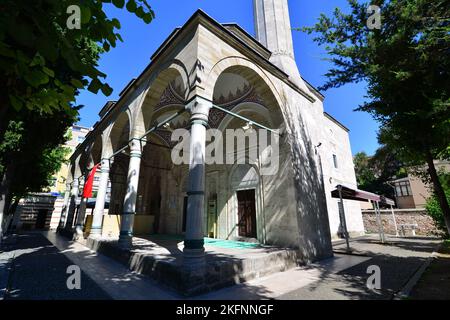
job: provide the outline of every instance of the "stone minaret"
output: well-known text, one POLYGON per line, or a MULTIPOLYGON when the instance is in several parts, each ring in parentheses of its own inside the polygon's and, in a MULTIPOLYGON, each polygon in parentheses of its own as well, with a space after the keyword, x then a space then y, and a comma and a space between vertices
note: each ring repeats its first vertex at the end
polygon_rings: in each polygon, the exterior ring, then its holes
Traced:
POLYGON ((305 84, 300 75, 294 56, 293 41, 287 0, 254 0, 254 13, 256 36, 257 40, 272 52, 271 62, 277 66, 287 74, 289 75, 290 80, 302 89, 308 91, 305 84))

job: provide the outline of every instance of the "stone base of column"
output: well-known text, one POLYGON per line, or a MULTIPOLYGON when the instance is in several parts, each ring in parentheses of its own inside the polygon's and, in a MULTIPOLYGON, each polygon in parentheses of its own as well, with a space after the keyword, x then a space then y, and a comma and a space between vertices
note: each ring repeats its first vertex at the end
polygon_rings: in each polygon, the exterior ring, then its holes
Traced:
POLYGON ((95 239, 100 239, 102 236, 102 228, 91 227, 90 233, 88 238, 95 239))
POLYGON ((133 236, 127 233, 128 234, 121 234, 119 237, 118 243, 119 247, 124 248, 128 248, 132 247, 132 242, 133 236))
POLYGON ((186 249, 186 247, 183 251, 183 268, 187 270, 188 271, 194 272, 197 274, 204 274, 206 271, 206 261, 205 250, 204 248, 198 249, 186 249))
POLYGON ((73 236, 73 240, 76 241, 80 239, 84 238, 83 226, 79 225, 77 225, 75 229, 74 235, 73 236))

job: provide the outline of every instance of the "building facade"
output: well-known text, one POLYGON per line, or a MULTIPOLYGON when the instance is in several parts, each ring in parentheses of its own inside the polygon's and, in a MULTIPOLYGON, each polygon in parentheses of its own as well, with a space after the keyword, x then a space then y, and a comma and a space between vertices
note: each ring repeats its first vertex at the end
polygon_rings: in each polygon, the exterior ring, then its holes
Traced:
MULTIPOLYGON (((66 142, 65 147, 70 148, 71 152, 70 151, 69 157, 74 153, 79 144, 83 143, 87 135, 91 129, 86 127, 75 125, 70 128, 70 140, 66 142)), ((53 183, 50 188, 50 192, 56 194, 63 194, 66 189, 66 181, 69 171, 69 163, 63 163, 60 170, 53 176, 53 183)))
MULTIPOLYGON (((89 236, 98 237, 112 232, 122 246, 129 245, 134 234, 184 234, 184 259, 187 265, 195 265, 204 260, 204 237, 257 241, 263 244, 297 248, 303 261, 311 261, 332 256, 331 239, 337 236, 340 225, 337 199, 331 199, 331 192, 339 183, 357 187, 347 129, 323 110, 324 96, 301 77, 295 61, 287 0, 254 0, 256 39, 236 24, 220 24, 202 11, 197 11, 182 27, 175 30, 154 54, 149 66, 121 92, 119 101, 107 103, 100 113, 100 120, 71 157, 66 203, 61 225, 68 229, 84 225, 86 200, 82 198, 77 219, 74 213, 84 179, 95 164, 101 163, 101 176, 89 236), (219 134, 227 132, 254 132, 254 128, 268 133, 268 141, 256 140, 242 148, 235 145, 236 137, 219 134), (233 163, 208 162, 212 155, 217 158, 218 152, 227 160, 231 155, 233 163), (233 146, 232 150, 210 149, 212 140, 218 146, 233 146), (174 160, 174 155, 187 160, 179 165, 174 160), (176 135, 183 128, 190 137, 176 135), (109 210, 105 213, 105 201, 109 198, 109 210), (251 157, 252 148, 257 150, 257 157, 251 157), (269 170, 276 162, 276 170, 269 170), (187 147, 180 152, 179 145, 187 147)), ((356 204, 344 204, 350 234, 360 234, 364 232, 360 207, 356 204)))
MULTIPOLYGON (((425 208, 427 200, 432 196, 432 186, 423 182, 421 178, 409 173, 407 177, 391 181, 391 183, 395 189, 397 207, 400 209, 421 209, 425 208)), ((450 172, 450 161, 435 161, 435 165, 438 172, 450 172)))

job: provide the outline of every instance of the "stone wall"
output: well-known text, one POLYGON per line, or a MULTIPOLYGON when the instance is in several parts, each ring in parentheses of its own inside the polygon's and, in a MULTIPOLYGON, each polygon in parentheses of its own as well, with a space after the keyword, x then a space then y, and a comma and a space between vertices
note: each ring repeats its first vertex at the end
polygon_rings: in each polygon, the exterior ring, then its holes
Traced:
MULTIPOLYGON (((394 212, 399 232, 401 224, 417 224, 416 235, 419 236, 435 236, 440 235, 440 231, 436 227, 435 223, 431 217, 427 215, 425 210, 421 209, 396 209, 394 212)), ((362 210, 364 225, 366 233, 378 233, 378 228, 376 220, 376 216, 373 210, 362 210)), ((382 225, 385 233, 395 235, 396 233, 392 214, 390 210, 381 210, 382 225)), ((411 229, 407 228, 406 235, 408 236, 412 235, 411 229)))

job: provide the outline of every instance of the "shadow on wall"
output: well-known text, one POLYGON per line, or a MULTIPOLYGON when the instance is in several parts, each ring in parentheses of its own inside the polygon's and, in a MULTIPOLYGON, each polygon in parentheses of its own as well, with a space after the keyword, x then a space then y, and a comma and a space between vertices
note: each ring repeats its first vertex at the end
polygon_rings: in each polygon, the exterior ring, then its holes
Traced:
POLYGON ((295 108, 289 105, 285 96, 283 96, 284 107, 282 111, 285 117, 287 140, 291 147, 291 152, 294 175, 294 182, 296 191, 297 207, 297 213, 299 236, 299 250, 305 262, 309 262, 330 257, 333 255, 332 250, 331 237, 325 195, 324 183, 320 172, 321 168, 317 166, 318 160, 315 155, 313 145, 307 132, 300 111, 300 107, 295 108))

